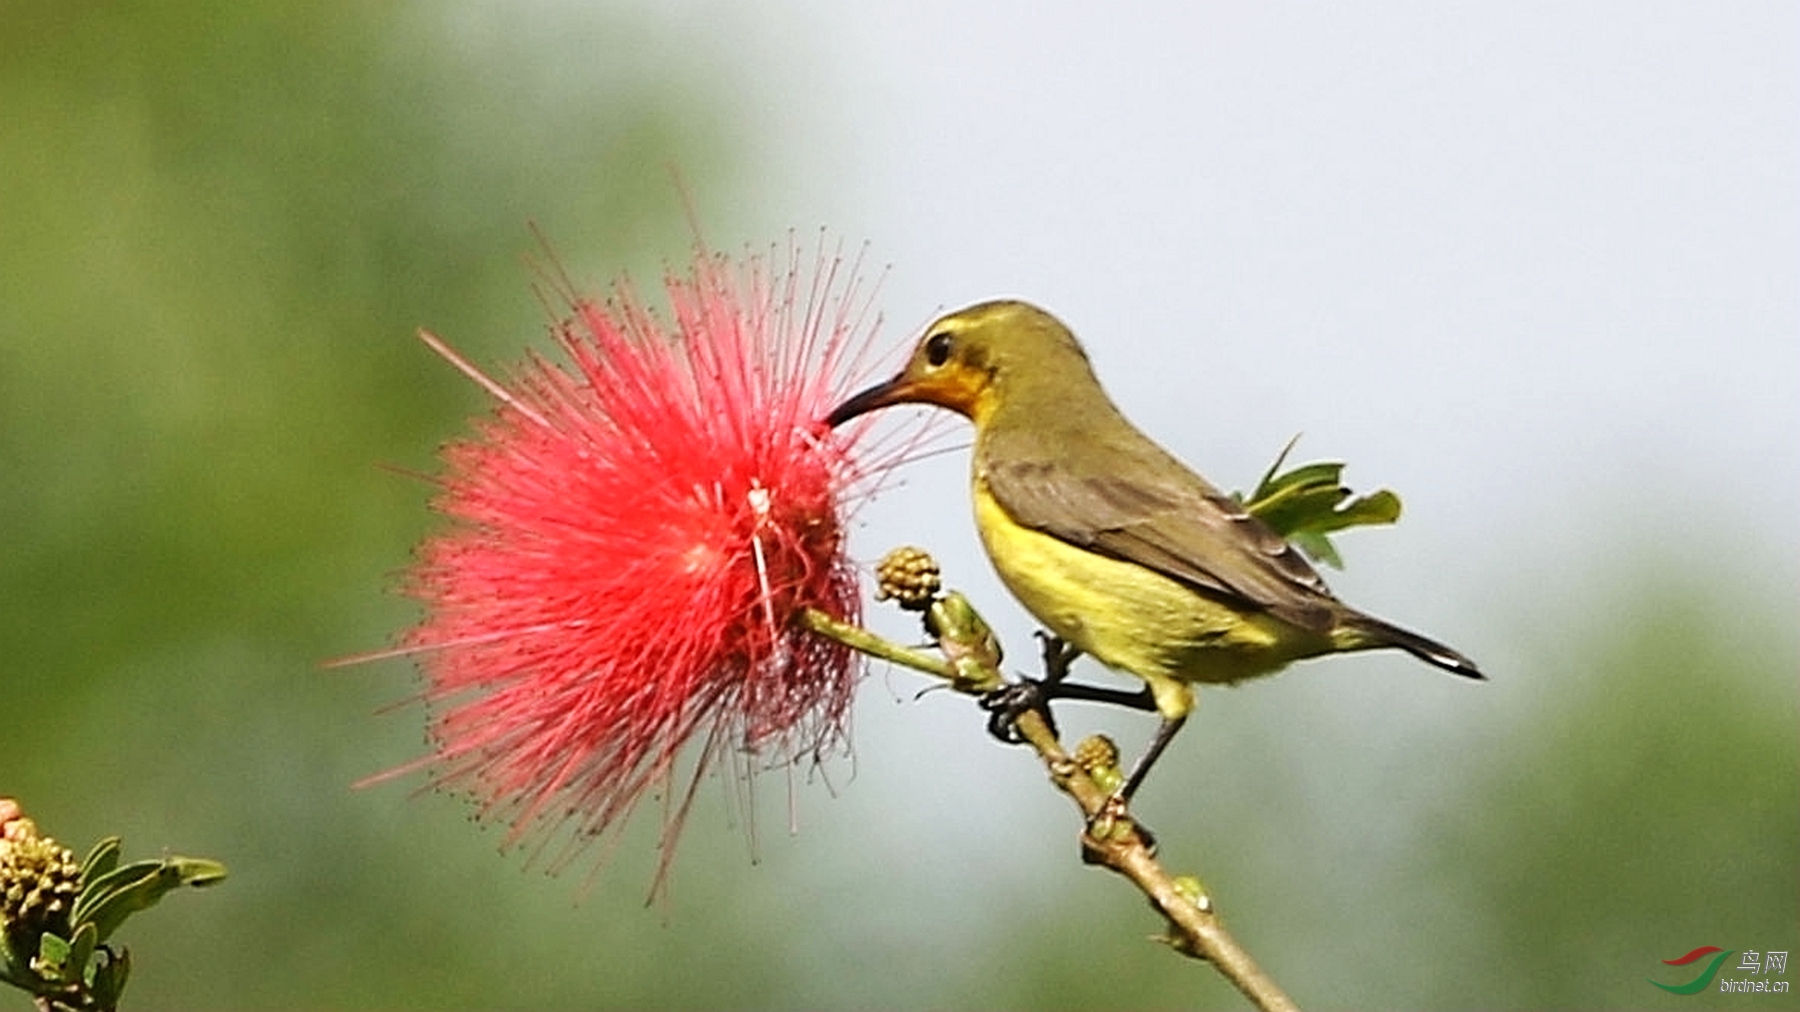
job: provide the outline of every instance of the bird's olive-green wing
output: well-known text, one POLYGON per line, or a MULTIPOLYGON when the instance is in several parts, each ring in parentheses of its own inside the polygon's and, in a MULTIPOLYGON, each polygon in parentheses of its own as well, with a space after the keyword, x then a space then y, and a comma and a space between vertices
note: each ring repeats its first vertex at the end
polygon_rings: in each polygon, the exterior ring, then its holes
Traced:
POLYGON ((1332 626, 1337 607, 1321 577, 1283 538, 1161 449, 1126 439, 1083 461, 1013 453, 984 455, 980 468, 995 501, 1018 523, 1110 557, 1138 564, 1210 595, 1270 613, 1302 627, 1325 631, 1332 626))

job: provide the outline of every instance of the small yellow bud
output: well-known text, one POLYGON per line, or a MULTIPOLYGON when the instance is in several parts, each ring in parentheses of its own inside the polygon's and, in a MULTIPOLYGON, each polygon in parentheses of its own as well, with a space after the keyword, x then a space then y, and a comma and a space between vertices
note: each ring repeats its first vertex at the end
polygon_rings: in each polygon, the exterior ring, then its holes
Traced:
POLYGON ((0 927, 16 951, 36 952, 38 937, 48 930, 67 938, 71 928, 69 918, 80 889, 80 866, 74 854, 51 838, 38 836, 35 825, 28 818, 16 817, 6 823, 4 838, 0 838, 0 927))
POLYGON ((1106 736, 1097 734, 1086 737, 1077 745, 1073 757, 1087 775, 1103 790, 1109 792, 1116 791, 1125 781, 1119 766, 1120 753, 1116 743, 1106 736))
POLYGON ((1182 875, 1174 878, 1173 883, 1176 891, 1203 912, 1211 912, 1212 904, 1202 882, 1197 876, 1189 875, 1182 875))
POLYGON ((904 546, 888 552, 877 565, 877 600, 894 599, 904 610, 923 611, 929 607, 941 588, 941 577, 939 568, 932 556, 923 549, 912 546, 904 546))

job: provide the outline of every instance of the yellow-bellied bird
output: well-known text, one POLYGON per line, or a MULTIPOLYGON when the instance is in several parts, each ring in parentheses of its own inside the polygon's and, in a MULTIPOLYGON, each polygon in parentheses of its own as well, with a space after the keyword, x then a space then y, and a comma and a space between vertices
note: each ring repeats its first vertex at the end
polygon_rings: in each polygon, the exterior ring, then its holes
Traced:
POLYGON ((1148 699, 1162 719, 1155 739, 1117 794, 1127 800, 1194 707, 1191 683, 1232 683, 1276 671, 1296 660, 1332 653, 1396 647, 1460 676, 1483 678, 1474 662, 1448 647, 1353 609, 1336 598, 1313 568, 1278 534, 1127 422, 1102 389, 1080 344, 1063 324, 1041 309, 1018 301, 992 301, 951 313, 931 325, 898 376, 852 397, 827 416, 833 426, 874 409, 905 402, 942 406, 973 422, 972 491, 978 533, 1002 581, 1034 616, 1067 644, 1147 683, 1148 699))

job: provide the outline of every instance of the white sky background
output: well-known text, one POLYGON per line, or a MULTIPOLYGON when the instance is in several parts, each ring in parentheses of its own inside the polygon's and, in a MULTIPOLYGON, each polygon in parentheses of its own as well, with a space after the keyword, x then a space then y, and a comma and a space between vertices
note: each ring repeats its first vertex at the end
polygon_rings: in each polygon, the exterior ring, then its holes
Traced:
MULTIPOLYGON (((1126 414, 1221 486, 1245 488, 1293 433, 1304 431, 1297 459, 1346 459, 1353 488, 1394 487, 1408 506, 1400 526, 1341 538, 1349 570, 1329 577, 1347 601, 1450 642, 1484 662, 1496 680, 1474 688, 1400 656, 1330 659, 1234 692, 1212 692, 1144 796, 1155 825, 1192 792, 1229 811, 1217 785, 1274 756, 1318 798, 1316 810, 1282 817, 1358 854, 1358 866, 1406 845, 1408 813, 1456 791, 1467 739, 1507 734, 1554 694, 1531 666, 1598 611, 1635 593, 1624 579, 1660 569, 1794 599, 1800 559, 1800 9, 1791 3, 1383 4, 1135 4, 915 0, 906 4, 677 4, 664 9, 667 45, 714 59, 758 155, 758 205, 700 208, 718 248, 826 227, 892 265, 881 300, 895 344, 910 339, 937 312, 999 295, 1038 301, 1073 326, 1126 414)), ((879 675, 859 705, 857 781, 833 802, 803 805, 805 890, 870 889, 869 866, 931 865, 938 874, 890 883, 883 918, 842 926, 846 956, 901 936, 961 945, 935 905, 974 883, 1005 889, 990 863, 967 861, 967 840, 922 831, 977 814, 1040 820, 1014 837, 985 826, 986 845, 1014 847, 1074 828, 1030 761, 986 742, 969 705, 941 695, 913 705, 919 678, 879 675)), ((1031 626, 993 579, 971 533, 963 453, 913 467, 907 484, 865 509, 857 549, 868 559, 903 541, 932 547, 1029 668, 1031 626)), ((1150 722, 1121 718, 1128 753, 1140 748, 1150 722)), ((877 610, 876 627, 909 636, 907 622, 877 610)), ((1068 852, 1012 855, 1068 866, 1068 852)))
MULTIPOLYGON (((777 21, 730 20, 730 32, 770 34, 749 122, 770 129, 767 206, 742 210, 752 232, 828 224, 894 265, 883 300, 896 338, 943 309, 1002 294, 1038 301, 1073 325, 1126 412, 1210 477, 1229 486, 1252 481, 1288 435, 1304 430, 1301 455, 1347 458, 1351 482, 1393 485, 1410 507, 1399 531, 1350 536, 1351 580, 1368 552, 1427 545, 1438 575, 1593 551, 1640 534, 1700 540, 1727 566, 1797 568, 1796 537, 1776 517, 1800 516, 1800 102, 1800 20, 1791 4, 1143 4, 1122 8, 1036 3, 789 6, 777 21)), ((1508 573, 1486 572, 1474 583, 1511 588, 1508 573)))
MULTIPOLYGON (((1290 435, 1304 430, 1298 459, 1347 459, 1351 487, 1398 489, 1408 509, 1400 526, 1341 538, 1349 570, 1329 577, 1346 600, 1459 645, 1496 675, 1477 690, 1401 657, 1332 659, 1235 692, 1208 692, 1190 730, 1145 796, 1162 809, 1216 777, 1244 718, 1295 724, 1252 739, 1318 786, 1320 833, 1386 852, 1404 845, 1406 813, 1457 790, 1458 770, 1416 750, 1505 734, 1551 697, 1529 666, 1611 601, 1632 596, 1627 575, 1691 569, 1702 583, 1741 582, 1792 604, 1800 563, 1800 20, 1792 3, 1390 4, 928 2, 790 5, 748 13, 695 4, 678 8, 678 26, 746 62, 745 133, 763 138, 763 205, 724 209, 752 241, 825 225, 893 265, 882 300, 894 341, 913 336, 937 311, 1000 295, 1035 300, 1063 317, 1083 339, 1105 384, 1132 419, 1225 488, 1251 484, 1290 435)), ((1052 827, 1065 820, 1029 763, 982 741, 972 713, 945 697, 890 707, 921 684, 899 674, 866 691, 858 713, 860 779, 811 825, 854 815, 903 862, 926 861, 946 872, 926 888, 954 890, 955 842, 936 860, 919 830, 949 811, 997 809, 1007 796, 1052 827)), ((913 468, 910 483, 866 509, 858 548, 868 559, 903 541, 931 546, 1029 667, 1030 624, 993 580, 971 532, 962 453, 913 468)), ((1140 747, 1149 723, 1124 720, 1128 753, 1140 747)), ((877 627, 905 636, 910 626, 877 610, 877 627)))

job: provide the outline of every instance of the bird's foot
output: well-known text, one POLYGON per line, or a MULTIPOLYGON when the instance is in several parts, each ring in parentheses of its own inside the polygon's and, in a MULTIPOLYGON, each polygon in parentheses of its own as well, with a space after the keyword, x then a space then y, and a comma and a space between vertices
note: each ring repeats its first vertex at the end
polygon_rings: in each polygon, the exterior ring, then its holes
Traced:
POLYGON ((980 707, 989 713, 987 728, 992 736, 1005 744, 1022 744, 1025 740, 1017 725, 1019 718, 1029 712, 1040 712, 1054 736, 1057 732, 1054 719, 1047 704, 1050 697, 1043 682, 1027 677, 981 695, 979 702, 980 707))
MULTIPOLYGON (((1026 677, 982 694, 979 705, 990 714, 988 729, 994 737, 1007 744, 1017 744, 1023 741, 1016 728, 1017 719, 1026 712, 1039 711, 1055 734, 1057 730, 1049 702, 1064 699, 1108 703, 1142 711, 1155 711, 1155 700, 1148 688, 1134 692, 1065 681, 1066 665, 1061 671, 1052 670, 1053 677, 1040 680, 1026 677)), ((1078 651, 1046 645, 1046 657, 1053 648, 1071 659, 1078 651)))

